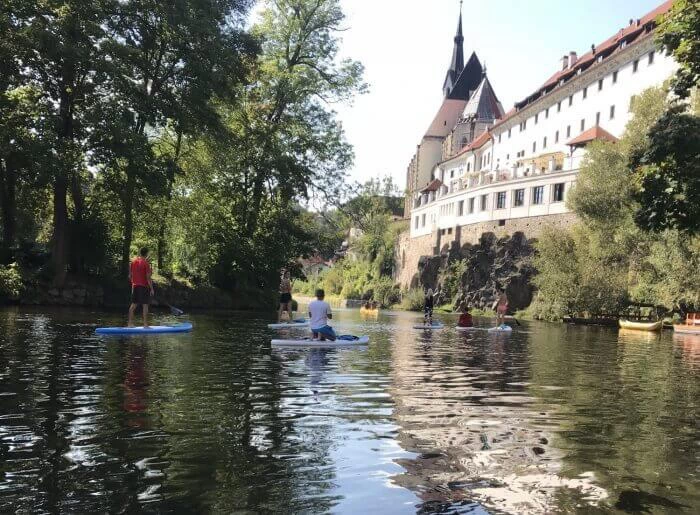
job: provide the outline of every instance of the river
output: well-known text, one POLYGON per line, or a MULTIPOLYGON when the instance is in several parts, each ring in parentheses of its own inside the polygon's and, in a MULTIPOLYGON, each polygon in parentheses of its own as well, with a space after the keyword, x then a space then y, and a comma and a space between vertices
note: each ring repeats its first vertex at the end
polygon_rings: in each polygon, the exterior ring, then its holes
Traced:
MULTIPOLYGON (((416 313, 388 312, 363 320, 357 310, 337 310, 334 323, 341 332, 369 334, 372 343, 365 349, 271 350, 267 314, 190 315, 195 330, 190 334, 119 338, 94 336, 95 325, 124 324, 120 314, 93 311, 0 309, 0 511, 22 513, 128 512, 193 513, 699 513, 700 501, 700 338, 624 332, 613 329, 524 322, 509 336, 480 331, 463 335, 449 328, 432 334, 410 329, 419 317, 416 313)), ((454 324, 455 316, 439 315, 446 324, 454 324)))

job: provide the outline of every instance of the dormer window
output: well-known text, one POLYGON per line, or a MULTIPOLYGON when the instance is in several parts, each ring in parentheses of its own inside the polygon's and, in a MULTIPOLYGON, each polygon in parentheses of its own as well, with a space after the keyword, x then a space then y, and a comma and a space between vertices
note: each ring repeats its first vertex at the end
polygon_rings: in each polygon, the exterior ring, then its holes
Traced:
POLYGON ((597 58, 597 62, 599 63, 603 61, 603 56, 601 55, 600 54, 597 58))
POLYGON ((625 40, 621 41, 620 46, 621 49, 625 48, 627 46, 627 42, 628 41, 625 40))

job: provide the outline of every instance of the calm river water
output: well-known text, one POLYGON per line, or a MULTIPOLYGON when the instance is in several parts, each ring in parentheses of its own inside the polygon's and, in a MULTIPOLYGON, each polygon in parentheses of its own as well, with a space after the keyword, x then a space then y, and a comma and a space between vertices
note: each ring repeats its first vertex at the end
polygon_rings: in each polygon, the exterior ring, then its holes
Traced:
POLYGON ((23 513, 127 512, 192 513, 699 513, 700 505, 700 338, 622 332, 612 329, 525 323, 508 336, 479 332, 461 335, 450 328, 430 334, 410 329, 418 314, 388 311, 377 319, 361 319, 358 311, 337 311, 335 325, 343 332, 370 334, 372 343, 365 350, 271 350, 265 314, 191 315, 195 330, 190 335, 108 338, 94 336, 95 325, 123 324, 123 317, 112 313, 81 311, 32 311, 23 308, 0 310, 0 511, 23 513))

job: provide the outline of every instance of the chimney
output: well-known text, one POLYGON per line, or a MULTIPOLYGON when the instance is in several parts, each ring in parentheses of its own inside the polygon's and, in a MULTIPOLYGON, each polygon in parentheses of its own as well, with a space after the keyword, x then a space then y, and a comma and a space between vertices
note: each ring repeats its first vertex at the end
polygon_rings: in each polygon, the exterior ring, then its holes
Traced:
POLYGON ((591 46, 591 52, 594 56, 596 52, 595 46, 593 43, 591 46))
POLYGON ((632 26, 633 24, 633 19, 629 19, 629 25, 632 26))
POLYGON ((564 55, 561 59, 561 70, 565 70, 568 66, 568 59, 569 61, 568 55, 564 55))
POLYGON ((575 51, 571 51, 569 54, 569 63, 568 63, 570 68, 574 66, 577 61, 577 55, 575 51))

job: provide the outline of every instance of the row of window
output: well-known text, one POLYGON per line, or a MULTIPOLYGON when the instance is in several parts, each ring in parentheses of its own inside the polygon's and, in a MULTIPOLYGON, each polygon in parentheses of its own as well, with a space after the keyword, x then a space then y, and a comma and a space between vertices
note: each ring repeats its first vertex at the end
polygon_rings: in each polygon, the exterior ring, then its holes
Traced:
MULTIPOLYGON (((549 107, 534 115, 534 124, 538 123, 540 115, 544 113, 544 118, 548 120, 550 108, 549 107)), ((651 50, 647 57, 649 65, 653 64, 655 52, 651 50)), ((635 73, 638 71, 639 59, 633 61, 632 66, 632 72, 635 73)), ((525 131, 527 127, 527 119, 519 124, 519 132, 525 131)), ((612 84, 617 83, 618 71, 614 71, 611 75, 612 80, 612 84)), ((582 89, 582 98, 586 99, 588 95, 588 86, 582 89)), ((602 90, 604 86, 604 79, 600 79, 598 82, 598 91, 602 90)), ((574 96, 573 94, 568 97, 568 106, 573 106, 574 96)), ((561 101, 557 103, 557 112, 561 112, 562 103, 561 101)), ((508 138, 511 138, 512 132, 512 128, 509 128, 507 132, 508 138)), ((498 142, 501 143, 503 133, 498 135, 498 142)))
MULTIPOLYGON (((467 204, 467 209, 466 214, 474 214, 478 199, 479 211, 486 211, 488 207, 489 194, 484 194, 477 197, 472 197, 466 200, 467 204)), ((545 186, 536 186, 531 188, 531 205, 541 205, 545 203, 545 186)), ((521 207, 525 205, 525 188, 519 188, 512 191, 511 199, 512 207, 521 207)), ((551 198, 551 202, 563 202, 565 194, 565 183, 558 183, 553 185, 551 198)), ((495 209, 505 209, 507 206, 507 191, 501 191, 493 194, 495 203, 495 209)), ((425 227, 426 219, 426 214, 414 217, 414 226, 417 230, 420 227, 425 227)), ((454 212, 454 202, 440 207, 440 216, 451 214, 454 212)), ((463 216, 465 213, 465 200, 457 201, 457 216, 463 216)))

